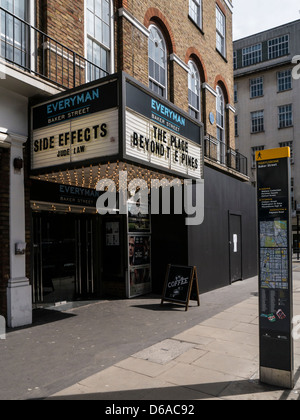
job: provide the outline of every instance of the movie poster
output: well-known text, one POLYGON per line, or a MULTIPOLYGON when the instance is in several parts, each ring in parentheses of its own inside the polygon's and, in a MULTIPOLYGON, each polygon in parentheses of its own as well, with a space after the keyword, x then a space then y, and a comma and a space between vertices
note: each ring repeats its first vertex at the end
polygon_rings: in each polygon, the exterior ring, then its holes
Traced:
POLYGON ((151 261, 150 248, 150 240, 151 242, 150 236, 129 236, 129 263, 130 267, 133 267, 146 265, 150 265, 151 261))
POLYGON ((146 294, 152 292, 151 273, 151 235, 143 236, 133 235, 129 235, 129 297, 134 297, 146 294))
POLYGON ((146 294, 151 293, 152 289, 151 280, 150 265, 149 267, 141 268, 131 268, 130 271, 130 297, 133 297, 146 294))

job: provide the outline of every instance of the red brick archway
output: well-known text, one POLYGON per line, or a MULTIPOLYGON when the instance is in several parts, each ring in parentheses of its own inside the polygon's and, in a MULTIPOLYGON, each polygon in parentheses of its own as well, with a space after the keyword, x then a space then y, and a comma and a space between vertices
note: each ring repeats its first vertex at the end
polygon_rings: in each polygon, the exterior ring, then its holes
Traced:
POLYGON ((189 61, 192 60, 196 63, 197 66, 200 73, 201 81, 203 83, 207 82, 208 81, 207 72, 205 67, 204 62, 201 56, 201 55, 197 49, 193 47, 192 47, 187 50, 185 58, 185 62, 187 65, 189 61))
POLYGON ((146 13, 144 20, 144 24, 148 29, 151 24, 157 24, 161 30, 165 38, 169 52, 169 54, 175 53, 176 55, 176 49, 175 40, 170 24, 160 10, 156 8, 149 8, 147 12, 146 13))
POLYGON ((224 94, 226 104, 230 104, 231 103, 229 90, 226 81, 221 75, 217 75, 215 80, 214 87, 215 91, 218 85, 219 86, 221 87, 224 94))

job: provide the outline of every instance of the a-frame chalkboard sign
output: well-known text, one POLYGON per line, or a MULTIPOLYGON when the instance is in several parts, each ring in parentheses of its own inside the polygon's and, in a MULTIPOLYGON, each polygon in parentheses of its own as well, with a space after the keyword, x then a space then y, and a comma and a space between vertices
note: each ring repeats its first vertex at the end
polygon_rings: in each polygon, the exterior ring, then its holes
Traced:
POLYGON ((188 266, 182 266, 168 265, 162 300, 161 302, 162 306, 164 302, 170 302, 185 305, 187 311, 188 311, 189 305, 190 300, 194 300, 198 302, 198 306, 200 306, 199 290, 197 274, 197 270, 196 267, 188 266))

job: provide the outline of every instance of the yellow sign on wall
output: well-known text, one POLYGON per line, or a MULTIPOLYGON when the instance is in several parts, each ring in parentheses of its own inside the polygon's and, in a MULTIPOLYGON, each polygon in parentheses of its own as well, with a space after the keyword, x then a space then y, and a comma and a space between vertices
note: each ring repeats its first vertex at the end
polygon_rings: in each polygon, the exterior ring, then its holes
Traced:
POLYGON ((286 158, 290 158, 291 154, 290 147, 283 147, 285 148, 280 148, 264 150, 256 152, 256 161, 265 161, 275 159, 286 158))

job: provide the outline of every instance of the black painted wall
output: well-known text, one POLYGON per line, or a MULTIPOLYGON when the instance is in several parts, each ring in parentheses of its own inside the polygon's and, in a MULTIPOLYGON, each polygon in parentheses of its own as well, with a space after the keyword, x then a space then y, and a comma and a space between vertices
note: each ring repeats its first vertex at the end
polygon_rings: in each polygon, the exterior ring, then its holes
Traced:
POLYGON ((205 166, 205 220, 201 226, 185 227, 185 216, 152 216, 152 267, 153 291, 158 294, 162 293, 167 265, 172 264, 197 266, 200 292, 202 293, 229 285, 231 283, 230 272, 229 231, 229 213, 238 214, 242 216, 242 265, 243 281, 257 275, 257 250, 256 217, 256 191, 250 184, 242 182, 212 168, 205 166))

